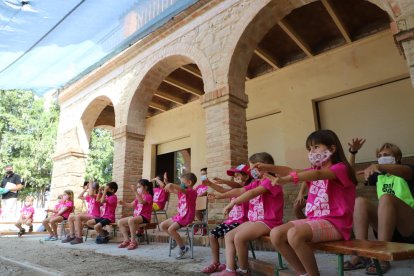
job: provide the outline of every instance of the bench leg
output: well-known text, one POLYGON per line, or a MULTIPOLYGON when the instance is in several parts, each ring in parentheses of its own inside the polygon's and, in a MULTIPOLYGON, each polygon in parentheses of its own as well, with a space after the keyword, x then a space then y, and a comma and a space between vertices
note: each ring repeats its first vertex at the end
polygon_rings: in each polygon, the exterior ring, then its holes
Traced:
POLYGON ((249 245, 252 255, 253 259, 256 259, 255 251, 253 245, 252 241, 249 241, 249 245))
POLYGON ((148 229, 144 228, 145 234, 145 236, 147 244, 149 244, 149 239, 148 235, 147 230, 148 229))
POLYGON ((278 251, 277 255, 278 253, 278 263, 279 265, 278 270, 284 270, 288 268, 284 266, 282 256, 278 251))
POLYGON ((383 276, 383 274, 379 261, 377 259, 373 259, 376 269, 377 273, 377 275, 382 276, 383 276))
POLYGON ((343 266, 344 260, 344 256, 345 255, 341 254, 336 255, 338 256, 338 275, 340 276, 344 276, 344 270, 343 266))

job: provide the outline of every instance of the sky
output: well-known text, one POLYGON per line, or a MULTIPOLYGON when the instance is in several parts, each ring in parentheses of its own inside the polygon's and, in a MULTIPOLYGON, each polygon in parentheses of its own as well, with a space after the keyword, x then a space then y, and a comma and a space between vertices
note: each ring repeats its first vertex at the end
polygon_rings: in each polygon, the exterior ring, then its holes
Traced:
POLYGON ((106 59, 123 49, 133 41, 137 41, 167 21, 173 16, 197 0, 35 0, 31 1, 13 0, 0 0, 0 89, 26 89, 35 91, 39 95, 61 88, 90 69, 102 63, 106 59))

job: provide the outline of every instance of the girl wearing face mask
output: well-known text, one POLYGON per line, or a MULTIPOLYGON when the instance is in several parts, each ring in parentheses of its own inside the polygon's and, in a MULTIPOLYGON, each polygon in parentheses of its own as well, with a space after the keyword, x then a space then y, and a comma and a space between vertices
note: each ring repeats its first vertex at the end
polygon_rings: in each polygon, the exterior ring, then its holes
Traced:
MULTIPOLYGON (((226 254, 226 269, 213 275, 241 275, 248 274, 248 242, 269 234, 272 228, 282 224, 283 214, 283 192, 281 187, 271 185, 271 181, 265 178, 263 173, 253 168, 250 173, 253 178, 252 182, 241 188, 236 188, 221 194, 211 194, 210 198, 218 199, 229 198, 234 198, 224 209, 224 215, 228 217, 235 206, 244 203, 248 203, 247 221, 230 231, 224 236, 225 240, 226 254), (239 268, 236 270, 235 256, 238 258, 239 268)), ((274 161, 272 156, 265 152, 253 154, 249 159, 250 168, 258 163, 263 164, 274 165, 274 161)))
POLYGON ((291 265, 298 275, 319 275, 318 269, 313 250, 309 247, 308 242, 316 242, 340 240, 350 240, 351 234, 357 181, 354 171, 347 160, 337 135, 332 130, 319 130, 310 134, 305 142, 311 167, 303 170, 292 169, 288 167, 257 164, 255 167, 262 171, 272 172, 278 175, 264 174, 274 185, 279 186, 289 183, 297 184, 301 181, 306 181, 308 188, 308 196, 305 210, 307 218, 288 222, 272 229, 270 235, 272 243, 291 265))
POLYGON ((153 188, 152 183, 146 179, 142 179, 138 181, 138 185, 131 185, 131 189, 135 195, 135 200, 130 203, 125 202, 122 200, 118 201, 120 205, 134 208, 133 216, 120 219, 118 223, 119 228, 123 236, 124 240, 117 248, 126 248, 129 250, 133 250, 138 247, 138 243, 135 237, 137 230, 137 226, 144 223, 150 223, 152 211, 153 199, 153 188))
POLYGON ((67 220, 69 216, 73 211, 74 206, 73 199, 73 190, 65 190, 62 196, 62 199, 58 205, 57 204, 54 210, 48 209, 47 208, 46 212, 50 212, 53 214, 51 216, 45 219, 42 223, 45 228, 49 234, 49 237, 45 238, 45 241, 58 241, 58 236, 57 229, 58 223, 62 222, 63 220, 67 220))
POLYGON ((18 232, 18 236, 21 237, 26 231, 22 226, 22 224, 26 224, 29 228, 29 232, 33 232, 33 225, 32 225, 34 213, 35 211, 33 207, 33 202, 34 198, 32 196, 28 196, 25 198, 25 202, 23 208, 22 208, 20 213, 21 213, 19 220, 17 221, 15 225, 20 231, 18 232))
MULTIPOLYGON (((356 239, 364 240, 368 239, 368 227, 371 226, 374 230, 375 236, 381 241, 387 241, 409 243, 414 243, 414 200, 414 168, 409 165, 401 165, 402 153, 399 147, 390 143, 385 143, 376 151, 377 163, 370 166, 362 172, 369 185, 376 185, 377 191, 378 203, 375 203, 363 197, 358 197, 355 202, 354 221, 354 231, 356 239)), ((344 269, 350 270, 366 267, 366 273, 376 275, 377 273, 375 266, 371 261, 353 255, 350 261, 344 262, 344 269)), ((380 262, 382 270, 385 273, 390 267, 389 262, 380 262)))

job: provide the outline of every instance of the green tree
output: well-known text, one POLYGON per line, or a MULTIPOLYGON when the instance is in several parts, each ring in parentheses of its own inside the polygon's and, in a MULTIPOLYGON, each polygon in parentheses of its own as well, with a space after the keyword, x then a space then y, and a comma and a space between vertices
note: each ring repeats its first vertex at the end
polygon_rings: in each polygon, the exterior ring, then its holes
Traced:
POLYGON ((101 184, 109 182, 112 180, 113 162, 113 153, 114 145, 111 131, 101 128, 95 128, 92 132, 90 143, 90 149, 87 162, 86 175, 86 179, 92 178, 96 181, 101 184))
POLYGON ((0 162, 2 167, 8 163, 12 163, 16 171, 26 183, 25 189, 20 193, 21 197, 30 194, 38 197, 39 195, 44 194, 45 188, 51 183, 52 161, 51 157, 55 148, 57 130, 59 115, 59 109, 56 102, 46 108, 45 100, 37 96, 32 91, 12 90, 0 90, 0 162))

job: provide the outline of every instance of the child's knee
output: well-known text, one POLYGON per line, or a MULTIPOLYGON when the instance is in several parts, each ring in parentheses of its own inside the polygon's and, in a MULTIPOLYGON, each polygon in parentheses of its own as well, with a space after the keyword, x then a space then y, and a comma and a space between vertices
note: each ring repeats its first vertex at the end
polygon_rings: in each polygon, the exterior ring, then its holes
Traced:
POLYGON ((102 225, 99 223, 98 223, 94 225, 94 229, 97 230, 101 230, 102 229, 102 225))
POLYGON ((280 244, 286 242, 287 238, 287 233, 281 229, 279 228, 273 228, 270 233, 270 235, 271 243, 274 245, 280 244))
POLYGON ((301 232, 295 227, 291 228, 287 231, 287 240, 289 244, 293 247, 296 247, 301 246, 299 245, 303 243, 303 236, 301 232))

